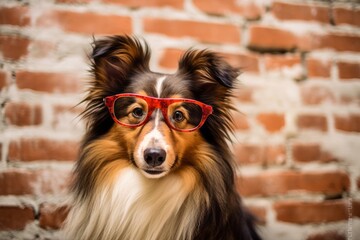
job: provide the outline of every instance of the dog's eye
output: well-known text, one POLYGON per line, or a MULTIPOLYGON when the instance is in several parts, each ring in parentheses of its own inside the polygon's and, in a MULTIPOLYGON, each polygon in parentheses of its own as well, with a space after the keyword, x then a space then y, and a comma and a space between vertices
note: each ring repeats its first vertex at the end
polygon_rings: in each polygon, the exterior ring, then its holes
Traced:
POLYGON ((173 114, 172 118, 177 122, 182 122, 184 119, 184 114, 180 111, 175 111, 173 114))
POLYGON ((143 117, 144 113, 143 109, 138 107, 134 109, 133 109, 132 113, 133 117, 137 118, 139 119, 143 117))

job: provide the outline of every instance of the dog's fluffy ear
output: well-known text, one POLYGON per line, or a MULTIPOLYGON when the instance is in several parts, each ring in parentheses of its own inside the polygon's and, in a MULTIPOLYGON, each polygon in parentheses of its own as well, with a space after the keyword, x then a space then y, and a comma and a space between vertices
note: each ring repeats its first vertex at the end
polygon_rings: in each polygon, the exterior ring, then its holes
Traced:
POLYGON ((177 73, 184 79, 189 81, 189 85, 193 94, 194 98, 212 106, 214 111, 210 116, 203 127, 200 129, 205 137, 210 141, 217 139, 215 144, 224 145, 226 144, 223 137, 226 136, 229 140, 230 138, 228 134, 232 128, 232 121, 230 111, 234 109, 231 99, 236 84, 236 80, 240 73, 240 70, 231 66, 222 58, 218 55, 208 50, 188 50, 179 61, 179 69, 177 73))
POLYGON ((94 41, 93 46, 93 51, 90 57, 93 77, 90 81, 90 85, 87 96, 82 102, 86 103, 86 107, 81 116, 87 120, 87 136, 88 140, 99 136, 106 133, 113 123, 110 115, 103 101, 103 98, 123 92, 128 85, 132 75, 142 71, 149 71, 150 52, 146 43, 142 44, 139 40, 133 37, 125 36, 114 36, 94 41))
POLYGON ((231 66, 224 60, 218 55, 210 51, 206 50, 187 50, 179 61, 179 72, 185 75, 193 81, 193 84, 203 85, 203 87, 214 87, 218 85, 227 88, 233 88, 236 79, 240 73, 239 70, 231 66))
POLYGON ((149 70, 150 51, 146 43, 142 44, 137 38, 126 36, 114 36, 103 39, 94 41, 93 46, 93 51, 91 55, 93 76, 95 81, 95 85, 99 85, 104 88, 117 91, 113 93, 118 93, 127 85, 129 77, 137 72, 149 70))

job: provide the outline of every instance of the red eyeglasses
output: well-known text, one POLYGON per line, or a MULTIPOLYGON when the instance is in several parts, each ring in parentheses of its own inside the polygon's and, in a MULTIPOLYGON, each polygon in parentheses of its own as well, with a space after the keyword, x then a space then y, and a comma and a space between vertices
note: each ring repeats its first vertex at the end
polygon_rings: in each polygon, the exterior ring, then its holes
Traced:
POLYGON ((115 122, 121 125, 129 127, 138 127, 146 123, 150 118, 155 109, 160 109, 168 126, 173 129, 182 132, 189 132, 194 131, 202 126, 208 117, 213 111, 212 106, 203 103, 192 99, 176 98, 159 98, 129 93, 124 94, 119 94, 103 98, 106 106, 107 106, 112 117, 115 122))

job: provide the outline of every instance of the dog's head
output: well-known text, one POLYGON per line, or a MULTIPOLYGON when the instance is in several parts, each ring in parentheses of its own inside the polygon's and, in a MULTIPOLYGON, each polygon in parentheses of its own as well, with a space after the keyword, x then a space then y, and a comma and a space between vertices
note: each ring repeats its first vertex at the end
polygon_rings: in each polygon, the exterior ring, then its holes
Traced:
POLYGON ((94 42, 92 58, 92 72, 93 76, 87 97, 84 101, 88 104, 83 115, 87 121, 87 134, 84 141, 84 147, 85 151, 101 157, 97 159, 98 169, 116 161, 126 159, 130 164, 134 164, 147 178, 159 178, 174 170, 186 165, 192 165, 193 154, 205 141, 218 150, 225 147, 231 120, 229 112, 232 108, 230 101, 231 93, 236 78, 239 72, 214 53, 207 50, 188 50, 179 61, 179 68, 175 74, 164 74, 152 72, 149 68, 150 52, 148 46, 135 38, 126 36, 113 36, 94 42))

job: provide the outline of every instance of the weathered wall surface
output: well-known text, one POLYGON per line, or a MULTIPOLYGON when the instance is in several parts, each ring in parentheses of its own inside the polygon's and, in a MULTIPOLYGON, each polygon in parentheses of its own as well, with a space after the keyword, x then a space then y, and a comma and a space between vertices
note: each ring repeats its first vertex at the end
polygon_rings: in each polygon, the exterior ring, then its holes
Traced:
POLYGON ((82 98, 89 74, 86 55, 91 50, 92 34, 95 38, 113 34, 135 34, 147 40, 153 52, 151 66, 154 71, 175 72, 179 55, 189 47, 208 48, 221 53, 234 65, 242 68, 240 89, 236 93, 236 104, 241 113, 235 114, 236 130, 234 137, 234 151, 239 167, 238 187, 246 203, 262 221, 261 228, 264 238, 277 240, 357 239, 360 235, 360 3, 348 1, 202 0, 51 0, 8 0, 0 3, 0 176, 0 239, 55 239, 58 235, 58 229, 66 214, 63 203, 66 198, 67 186, 84 127, 79 115, 82 106, 74 107, 82 98))

